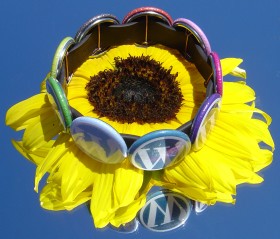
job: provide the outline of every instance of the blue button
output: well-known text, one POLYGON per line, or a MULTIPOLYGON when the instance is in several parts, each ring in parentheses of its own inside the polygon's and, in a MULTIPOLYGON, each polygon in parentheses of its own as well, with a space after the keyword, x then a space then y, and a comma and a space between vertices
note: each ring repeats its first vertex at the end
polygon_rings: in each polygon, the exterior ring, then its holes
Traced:
POLYGON ((70 130, 72 137, 79 148, 85 153, 92 158, 100 162, 111 164, 121 163, 127 155, 127 147, 125 142, 121 136, 116 130, 106 123, 100 120, 95 118, 85 117, 80 117, 73 120, 70 130))
POLYGON ((164 168, 172 165, 182 160, 189 151, 191 147, 191 143, 189 137, 184 133, 180 131, 174 130, 158 130, 145 135, 134 142, 129 149, 128 153, 131 161, 134 166, 143 170, 153 171, 154 170, 160 170, 164 168))
POLYGON ((158 232, 164 232, 168 231, 173 230, 181 226, 186 222, 190 215, 191 211, 191 201, 187 198, 179 194, 172 192, 168 190, 162 190, 149 195, 145 205, 140 211, 139 216, 139 220, 141 224, 146 228, 153 231, 158 232))

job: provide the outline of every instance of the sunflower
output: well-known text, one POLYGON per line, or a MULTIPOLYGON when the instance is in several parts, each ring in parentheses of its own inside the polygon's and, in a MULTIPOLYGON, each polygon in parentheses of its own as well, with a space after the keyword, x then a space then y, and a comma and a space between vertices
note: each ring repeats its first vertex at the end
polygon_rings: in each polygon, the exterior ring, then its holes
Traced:
MULTIPOLYGON (((115 142, 100 146, 99 140, 90 135, 90 141, 84 140, 80 143, 81 132, 75 136, 69 126, 74 125, 76 119, 96 119, 99 125, 93 129, 97 131, 105 125, 111 131, 117 132, 114 137, 128 136, 134 140, 140 139, 151 132, 160 132, 166 130, 178 131, 187 122, 192 122, 208 94, 205 85, 205 78, 194 63, 179 50, 162 44, 132 43, 119 44, 101 49, 98 36, 96 52, 83 58, 82 63, 70 74, 65 66, 66 77, 61 76, 52 70, 43 82, 40 93, 14 105, 8 110, 5 123, 17 131, 24 130, 22 141, 12 141, 15 148, 25 157, 36 165, 35 191, 39 192, 39 184, 45 174, 49 174, 40 193, 41 207, 50 210, 71 210, 87 202, 96 228, 102 228, 110 224, 117 228, 134 220, 138 212, 145 205, 147 194, 153 186, 159 186, 180 194, 192 200, 212 205, 218 202, 235 203, 236 186, 243 183, 258 184, 264 180, 256 173, 271 163, 274 148, 274 144, 268 129, 271 119, 267 114, 255 107, 255 92, 245 83, 246 72, 239 67, 243 60, 234 58, 222 59, 220 63, 223 76, 230 74, 241 79, 223 83, 222 100, 219 104, 220 109, 216 114, 215 125, 207 135, 207 139, 203 146, 191 147, 175 163, 156 171, 150 171, 134 165, 126 152, 114 151, 109 157, 106 147, 115 146, 115 142), (62 92, 58 98, 50 97, 50 89, 56 78, 62 78, 58 88, 51 88, 62 92)), ((129 13, 124 23, 135 20, 139 14, 149 15, 152 9, 154 13, 152 19, 161 15, 165 25, 172 25, 170 17, 158 9, 147 8, 148 13, 142 9, 129 13)), ((74 40, 67 41, 70 47, 76 43, 84 46, 82 31, 93 34, 100 33, 100 25, 94 25, 97 18, 82 27, 74 40)), ((207 42, 200 33, 193 40, 200 42, 208 57, 210 49, 207 42)), ((53 63, 59 67, 61 63, 56 55, 53 63)), ((105 15, 112 23, 117 21, 114 17, 105 15)), ((173 26, 177 26, 181 21, 174 21, 173 26)), ((68 65, 67 56, 62 65, 68 65)), ((108 31, 113 31, 113 27, 108 27, 108 31)))
POLYGON ((120 133, 140 136, 156 130, 165 129, 176 129, 187 121, 191 120, 193 115, 197 112, 199 106, 203 101, 205 93, 204 80, 196 69, 194 65, 187 61, 176 51, 160 45, 147 47, 143 47, 134 45, 122 45, 109 50, 106 54, 88 59, 74 74, 68 86, 68 93, 67 97, 71 106, 79 111, 82 115, 101 119, 112 126, 120 133), (137 90, 140 99, 133 101, 132 98, 135 94, 137 90), (141 102, 141 98, 149 100, 143 103, 141 102), (192 83, 191 78, 197 79, 192 83), (132 109, 127 112, 128 107, 132 109), (145 72, 140 72, 145 68, 145 72), (101 101, 98 105, 95 104, 101 101))

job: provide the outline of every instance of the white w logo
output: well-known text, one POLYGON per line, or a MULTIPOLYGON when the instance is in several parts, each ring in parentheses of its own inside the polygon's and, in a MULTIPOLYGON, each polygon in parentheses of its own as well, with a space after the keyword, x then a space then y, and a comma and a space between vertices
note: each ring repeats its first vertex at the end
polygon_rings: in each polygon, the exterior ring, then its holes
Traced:
POLYGON ((166 152, 166 148, 164 147, 159 147, 155 148, 150 148, 146 149, 146 148, 138 150, 138 156, 140 157, 141 161, 144 165, 144 168, 149 169, 154 169, 156 165, 157 165, 160 161, 162 165, 161 167, 165 166, 163 165, 168 165, 171 161, 171 160, 167 154, 166 152))
POLYGON ((146 227, 155 230, 161 231, 170 230, 176 228, 184 223, 190 214, 190 210, 189 205, 187 199, 179 196, 175 194, 164 194, 164 193, 154 198, 152 198, 146 205, 141 213, 142 221, 146 227))

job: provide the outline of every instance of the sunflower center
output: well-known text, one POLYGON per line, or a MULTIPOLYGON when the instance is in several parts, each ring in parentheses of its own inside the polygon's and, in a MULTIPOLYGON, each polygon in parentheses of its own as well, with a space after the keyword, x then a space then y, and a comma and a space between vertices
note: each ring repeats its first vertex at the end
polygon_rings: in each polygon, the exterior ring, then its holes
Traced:
POLYGON ((144 104, 153 103, 160 97, 160 93, 159 90, 154 87, 153 86, 148 80, 144 78, 135 77, 133 78, 126 78, 122 79, 120 83, 118 84, 113 93, 113 94, 116 98, 117 101, 122 101, 128 103, 135 102, 135 104, 144 104))
POLYGON ((94 106, 93 111, 101 117, 106 117, 111 120, 123 123, 131 123, 135 122, 140 124, 149 123, 162 123, 176 118, 176 114, 179 112, 183 98, 178 82, 176 80, 177 74, 170 74, 172 68, 168 69, 163 68, 162 64, 150 58, 150 56, 142 56, 137 57, 131 56, 125 59, 119 58, 115 58, 115 69, 102 71, 92 77, 86 87, 89 102, 94 106))

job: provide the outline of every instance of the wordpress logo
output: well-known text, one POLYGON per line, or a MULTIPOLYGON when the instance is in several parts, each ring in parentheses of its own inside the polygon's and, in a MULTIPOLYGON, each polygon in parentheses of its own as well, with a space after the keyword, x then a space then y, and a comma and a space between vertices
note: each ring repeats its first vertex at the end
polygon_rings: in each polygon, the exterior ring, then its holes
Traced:
POLYGON ((181 195, 167 190, 163 190, 155 193, 150 196, 147 201, 146 205, 140 210, 139 219, 140 223, 145 227, 149 229, 154 231, 163 232, 172 230, 181 226, 185 223, 189 216, 191 211, 191 204, 190 200, 186 198, 181 195))
POLYGON ((167 136, 163 137, 157 137, 142 143, 135 144, 130 151, 130 155, 133 165, 141 169, 146 170, 159 170, 164 168, 173 163, 181 160, 186 154, 189 150, 191 146, 190 142, 185 139, 179 137, 173 136, 167 136))

